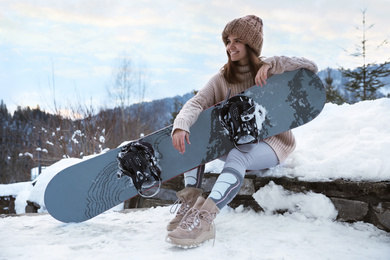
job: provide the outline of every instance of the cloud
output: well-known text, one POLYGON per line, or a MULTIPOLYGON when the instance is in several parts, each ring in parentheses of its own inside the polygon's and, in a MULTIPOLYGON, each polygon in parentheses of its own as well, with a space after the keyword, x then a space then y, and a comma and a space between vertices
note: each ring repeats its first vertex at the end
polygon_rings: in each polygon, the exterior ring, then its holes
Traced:
POLYGON ((68 4, 64 1, 58 2, 60 3, 47 2, 43 4, 17 3, 10 6, 12 9, 17 11, 21 16, 36 20, 47 21, 54 23, 74 24, 88 26, 94 26, 104 28, 111 28, 126 25, 151 25, 153 19, 140 19, 134 18, 134 16, 122 14, 116 15, 113 11, 121 9, 113 3, 108 5, 106 1, 94 1, 94 3, 91 7, 91 2, 81 2, 77 4, 68 4), (102 12, 102 10, 106 10, 106 12, 102 12))
MULTIPOLYGON (((151 81, 158 83, 159 90, 151 94, 171 96, 177 94, 177 90, 172 90, 171 83, 176 82, 183 86, 180 91, 199 89, 209 77, 215 74, 226 61, 225 49, 221 40, 221 33, 227 22, 238 17, 250 14, 258 15, 263 19, 265 38, 263 55, 268 56, 277 55, 304 56, 313 60, 322 68, 342 66, 349 67, 357 65, 356 61, 341 49, 353 49, 359 42, 360 33, 353 26, 362 24, 360 10, 367 7, 367 24, 375 24, 368 34, 370 47, 374 47, 385 39, 390 39, 390 33, 387 29, 390 19, 387 13, 389 5, 388 0, 332 0, 298 1, 280 0, 268 1, 248 0, 239 2, 222 0, 202 1, 148 0, 126 1, 19 0, 20 1, 3 0, 0 12, 0 45, 1 75, 0 84, 14 86, 15 93, 30 86, 33 81, 47 82, 47 78, 51 76, 51 64, 53 60, 58 86, 78 85, 88 89, 105 88, 105 83, 110 80, 116 59, 124 52, 135 60, 144 62, 151 75, 151 81), (15 78, 19 71, 24 71, 23 79, 15 78)), ((370 59, 381 62, 389 58, 389 46, 387 45, 377 51, 369 51, 370 59)))

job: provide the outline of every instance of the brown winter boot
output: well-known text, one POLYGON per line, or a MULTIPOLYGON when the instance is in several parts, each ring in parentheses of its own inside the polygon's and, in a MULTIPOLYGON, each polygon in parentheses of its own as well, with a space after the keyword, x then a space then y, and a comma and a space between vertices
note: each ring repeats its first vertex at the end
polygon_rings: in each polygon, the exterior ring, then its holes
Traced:
POLYGON ((171 209, 171 213, 174 213, 178 206, 180 202, 182 204, 181 205, 177 212, 175 217, 169 223, 167 227, 168 232, 169 231, 173 231, 177 226, 180 222, 184 216, 194 205, 198 197, 202 195, 203 191, 201 189, 189 187, 177 192, 178 199, 172 207, 171 209))
POLYGON ((213 222, 216 216, 220 212, 214 201, 209 198, 205 200, 203 197, 199 197, 194 206, 184 217, 175 230, 169 233, 167 237, 167 242, 186 248, 196 247, 208 240, 215 238, 215 228, 213 222))

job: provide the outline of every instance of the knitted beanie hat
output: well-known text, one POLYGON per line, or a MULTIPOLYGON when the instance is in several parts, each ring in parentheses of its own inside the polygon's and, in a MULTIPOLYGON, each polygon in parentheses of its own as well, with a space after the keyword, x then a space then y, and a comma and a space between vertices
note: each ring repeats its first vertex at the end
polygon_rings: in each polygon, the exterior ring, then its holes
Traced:
POLYGON ((226 46, 227 44, 227 38, 229 35, 233 35, 242 39, 242 41, 250 47, 254 51, 257 56, 261 56, 260 55, 262 49, 263 41, 263 24, 262 19, 254 15, 247 15, 247 16, 235 19, 229 22, 225 27, 222 33, 222 39, 226 46))

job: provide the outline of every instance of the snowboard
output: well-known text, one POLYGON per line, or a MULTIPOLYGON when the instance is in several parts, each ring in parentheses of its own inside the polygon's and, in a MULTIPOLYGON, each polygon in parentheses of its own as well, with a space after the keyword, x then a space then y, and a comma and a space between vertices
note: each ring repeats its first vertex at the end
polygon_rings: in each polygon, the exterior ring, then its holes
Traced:
MULTIPOLYGON (((47 186, 44 196, 45 206, 52 217, 63 222, 82 222, 90 219, 139 194, 130 177, 126 176, 118 178, 117 174, 118 168, 117 155, 122 147, 118 148, 71 166, 61 171, 53 177, 47 186)), ((241 93, 250 97, 267 111, 261 127, 260 140, 273 136, 302 125, 314 119, 323 109, 326 99, 323 83, 313 72, 305 69, 300 69, 293 71, 271 76, 264 87, 254 86, 241 93)), ((191 145, 187 145, 186 151, 183 155, 173 148, 171 136, 172 124, 139 140, 149 143, 153 147, 161 173, 161 181, 165 182, 183 173, 220 157, 229 152, 234 146, 233 142, 225 135, 219 120, 220 103, 202 111, 195 124, 190 128, 191 145)))

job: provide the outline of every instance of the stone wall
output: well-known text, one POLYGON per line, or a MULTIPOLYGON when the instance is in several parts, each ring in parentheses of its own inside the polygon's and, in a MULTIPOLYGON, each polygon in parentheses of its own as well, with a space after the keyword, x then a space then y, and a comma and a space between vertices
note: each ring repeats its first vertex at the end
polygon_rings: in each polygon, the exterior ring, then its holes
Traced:
MULTIPOLYGON (((307 182, 289 178, 259 177, 257 172, 252 172, 247 174, 242 187, 239 193, 229 205, 234 208, 240 205, 251 208, 256 211, 262 211, 261 207, 254 199, 252 195, 271 181, 278 185, 282 186, 287 190, 294 192, 304 193, 310 191, 323 194, 331 200, 338 211, 338 221, 351 222, 362 221, 373 224, 380 229, 390 232, 390 182, 353 182, 341 180, 337 180, 326 182, 307 182)), ((162 190, 155 198, 149 199, 145 199, 138 196, 130 200, 125 203, 125 208, 135 208, 144 207, 163 206, 172 204, 177 198, 174 192, 184 188, 183 177, 180 176, 162 185, 162 190)), ((209 173, 205 175, 203 182, 203 187, 206 196, 210 192, 218 175, 209 173)))
MULTIPOLYGON (((16 214, 15 205, 15 197, 10 195, 11 196, 0 196, 0 214, 16 214)), ((39 206, 37 203, 29 201, 26 201, 27 204, 25 208, 25 213, 37 213, 40 208, 40 204, 39 206)))
POLYGON ((0 196, 0 214, 14 214, 15 212, 15 197, 13 196, 0 196))
MULTIPOLYGON (((390 181, 378 182, 353 182, 341 180, 337 180, 326 182, 307 182, 289 178, 260 177, 258 173, 254 172, 250 172, 245 177, 243 186, 238 194, 229 206, 235 208, 241 205, 252 209, 258 212, 263 210, 259 204, 254 199, 252 195, 271 181, 289 191, 303 193, 310 191, 323 194, 331 200, 338 211, 338 220, 348 222, 362 221, 373 224, 380 229, 390 232, 390 181)), ((153 198, 147 199, 138 196, 125 202, 125 209, 132 208, 145 208, 170 205, 177 201, 176 192, 184 188, 183 176, 179 176, 162 185, 161 192, 153 198)), ((0 198, 0 214, 15 214, 14 204, 15 198, 12 196, 4 196, 0 198)), ((206 173, 203 182, 203 189, 206 197, 211 190, 218 176, 218 174, 206 173)), ((41 206, 27 200, 26 213, 36 213, 41 206)))

